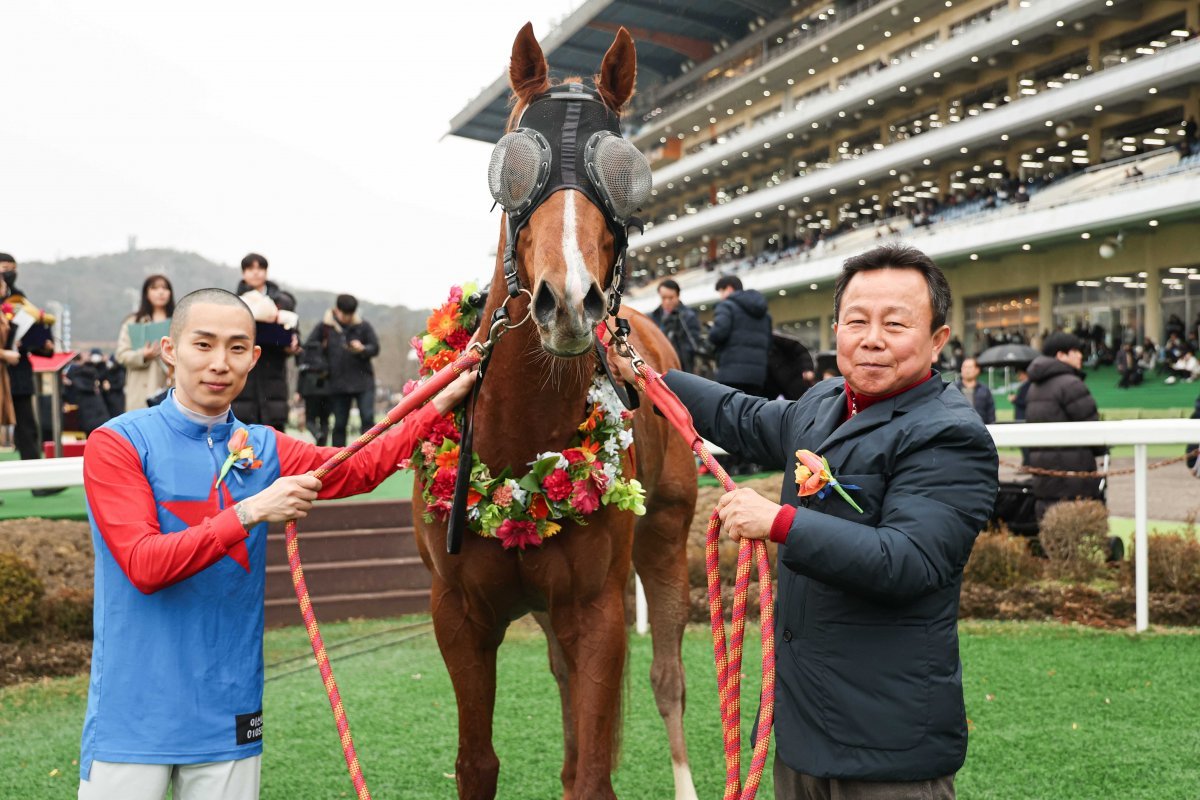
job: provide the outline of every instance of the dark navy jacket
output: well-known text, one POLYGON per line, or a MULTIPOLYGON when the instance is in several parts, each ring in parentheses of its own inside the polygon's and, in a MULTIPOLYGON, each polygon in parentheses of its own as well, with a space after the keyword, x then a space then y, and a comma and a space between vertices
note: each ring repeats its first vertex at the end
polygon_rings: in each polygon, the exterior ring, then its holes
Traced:
POLYGON ((768 369, 768 355, 771 343, 771 320, 766 299, 756 289, 736 292, 717 304, 708 337, 717 354, 717 369, 715 377, 720 383, 763 388, 766 382, 768 369))
POLYGON ((996 450, 982 422, 960 392, 937 375, 909 391, 874 404, 842 424, 846 403, 843 378, 825 380, 796 401, 766 401, 672 370, 665 379, 689 409, 701 435, 757 463, 785 470, 781 503, 799 506, 785 544, 779 547, 779 591, 776 614, 777 680, 775 712, 777 753, 788 767, 813 776, 880 781, 916 781, 954 774, 966 759, 967 735, 956 624, 963 566, 993 506, 998 486, 996 450), (838 480, 861 487, 852 494, 865 512, 861 515, 832 491, 823 499, 797 497, 795 451, 804 448, 826 457, 838 480))

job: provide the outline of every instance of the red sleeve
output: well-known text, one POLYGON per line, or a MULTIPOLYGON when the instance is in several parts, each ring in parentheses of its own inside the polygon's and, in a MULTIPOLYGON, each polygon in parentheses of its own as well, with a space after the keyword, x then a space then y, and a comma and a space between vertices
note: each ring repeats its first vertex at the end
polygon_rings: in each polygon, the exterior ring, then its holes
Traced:
POLYGON ((150 594, 192 576, 223 558, 248 536, 231 506, 182 531, 165 535, 160 531, 155 498, 143 471, 140 459, 131 443, 110 428, 100 428, 89 437, 84 457, 84 484, 86 496, 96 527, 120 568, 139 591, 150 594))
POLYGON ((796 513, 796 508, 790 505, 784 504, 777 513, 770 529, 769 535, 769 539, 778 544, 785 544, 796 513))
MULTIPOLYGON (((319 498, 326 499, 345 497, 370 491, 381 483, 398 469, 399 462, 410 457, 419 441, 427 437, 434 423, 440 416, 432 403, 427 403, 404 420, 390 432, 372 442, 327 475, 323 480, 319 498)), ((275 431, 279 456, 281 476, 303 474, 315 470, 339 452, 341 448, 316 446, 275 431)))

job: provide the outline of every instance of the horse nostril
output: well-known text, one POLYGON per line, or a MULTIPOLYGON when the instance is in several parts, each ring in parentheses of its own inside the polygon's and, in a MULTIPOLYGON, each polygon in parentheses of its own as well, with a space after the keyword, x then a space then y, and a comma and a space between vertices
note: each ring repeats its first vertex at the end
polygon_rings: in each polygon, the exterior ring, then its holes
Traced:
POLYGON ((534 299, 534 314, 539 324, 545 327, 550 326, 554 319, 557 303, 552 291, 545 281, 540 286, 534 299))
POLYGON ((599 321, 604 317, 605 311, 605 300, 603 295, 596 284, 593 282, 584 298, 583 305, 586 318, 593 322, 599 321))

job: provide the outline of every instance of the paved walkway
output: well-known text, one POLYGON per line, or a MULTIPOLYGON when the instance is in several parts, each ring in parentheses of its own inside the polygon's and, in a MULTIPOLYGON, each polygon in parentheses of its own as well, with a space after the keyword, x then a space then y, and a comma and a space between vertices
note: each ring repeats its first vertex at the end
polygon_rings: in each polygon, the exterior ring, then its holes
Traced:
MULTIPOLYGON (((1148 518, 1154 520, 1186 520, 1190 518, 1200 518, 1200 481, 1186 467, 1183 461, 1148 471, 1148 518)), ((1111 476, 1107 497, 1107 505, 1111 516, 1132 518, 1134 514, 1134 475, 1130 473, 1111 476)), ((1110 468, 1117 471, 1133 468, 1133 458, 1127 457, 1113 460, 1110 468)), ((1007 481, 1017 479, 1014 470, 1001 466, 1001 480, 1007 481)), ((1151 466, 1164 458, 1150 458, 1149 462, 1151 466)), ((1018 479, 1028 480, 1027 476, 1018 479)))

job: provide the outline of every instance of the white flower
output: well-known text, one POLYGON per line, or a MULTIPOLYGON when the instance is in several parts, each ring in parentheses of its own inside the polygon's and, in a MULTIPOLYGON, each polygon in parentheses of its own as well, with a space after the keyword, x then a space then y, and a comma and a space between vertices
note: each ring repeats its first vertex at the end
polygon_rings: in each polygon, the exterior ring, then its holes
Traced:
POLYGON ((519 486, 516 480, 510 478, 505 481, 505 485, 511 490, 514 501, 521 505, 525 507, 528 496, 528 492, 519 486))
POLYGON ((559 452, 550 452, 548 451, 537 455, 531 464, 546 459, 553 457, 558 457, 555 466, 558 469, 566 469, 569 465, 569 463, 565 457, 559 452))
POLYGON ((627 449, 634 443, 634 437, 632 431, 628 430, 622 429, 617 432, 617 439, 620 445, 623 450, 627 449))
POLYGON ((603 442, 602 449, 606 457, 611 458, 616 456, 618 452, 618 440, 613 438, 608 438, 603 442))
POLYGON ((615 464, 607 462, 602 466, 602 471, 606 478, 609 485, 610 485, 617 479, 617 469, 615 464))

